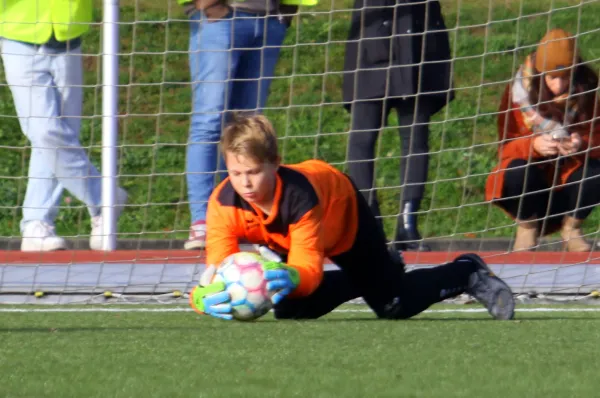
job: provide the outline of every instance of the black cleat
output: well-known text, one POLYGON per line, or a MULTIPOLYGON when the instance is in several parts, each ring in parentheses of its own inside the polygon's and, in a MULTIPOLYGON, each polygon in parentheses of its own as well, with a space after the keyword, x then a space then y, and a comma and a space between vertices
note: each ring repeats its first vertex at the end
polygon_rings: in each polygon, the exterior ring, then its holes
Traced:
POLYGON ((477 269, 470 277, 467 293, 474 297, 487 308, 488 312, 496 319, 503 320, 510 320, 514 318, 514 313, 515 303, 511 289, 507 284, 494 274, 482 258, 475 254, 466 254, 458 257, 454 260, 455 262, 466 261, 470 261, 476 265, 477 269))

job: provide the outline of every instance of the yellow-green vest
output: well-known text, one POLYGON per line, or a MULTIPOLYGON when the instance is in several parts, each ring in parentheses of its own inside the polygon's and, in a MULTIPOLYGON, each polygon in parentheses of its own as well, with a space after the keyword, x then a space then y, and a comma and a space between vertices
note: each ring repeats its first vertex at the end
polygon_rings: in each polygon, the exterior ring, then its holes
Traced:
POLYGON ((281 0, 280 3, 286 5, 307 6, 314 6, 318 4, 318 0, 281 0))
POLYGON ((62 42, 76 38, 88 31, 90 22, 92 22, 92 0, 0 0, 0 36, 8 39, 37 44, 46 43, 52 36, 53 31, 56 39, 62 42))
MULTIPOLYGON (((314 6, 318 4, 318 0, 281 0, 280 3, 286 5, 307 6, 314 6)), ((178 3, 181 4, 192 3, 192 0, 178 0, 178 3)))

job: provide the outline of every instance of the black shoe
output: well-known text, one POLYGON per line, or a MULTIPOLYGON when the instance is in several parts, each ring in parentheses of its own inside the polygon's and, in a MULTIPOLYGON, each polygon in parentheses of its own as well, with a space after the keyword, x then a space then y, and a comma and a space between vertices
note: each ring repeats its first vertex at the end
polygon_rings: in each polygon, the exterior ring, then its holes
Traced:
POLYGON ((399 228, 396 235, 393 245, 396 250, 403 251, 407 251, 430 252, 431 249, 427 244, 422 241, 422 238, 416 229, 409 231, 403 228, 401 229, 399 228))
POLYGON ((496 319, 503 320, 509 320, 514 318, 514 313, 515 303, 511 289, 507 284, 494 274, 482 258, 475 254, 465 254, 456 258, 454 262, 468 261, 476 265, 476 270, 470 277, 467 293, 474 297, 487 308, 488 312, 496 319))
POLYGON ((422 242, 422 238, 418 231, 417 222, 417 213, 420 201, 413 200, 403 202, 401 206, 401 211, 397 220, 397 230, 394 244, 395 250, 410 251, 414 251, 427 252, 431 251, 429 246, 422 242))

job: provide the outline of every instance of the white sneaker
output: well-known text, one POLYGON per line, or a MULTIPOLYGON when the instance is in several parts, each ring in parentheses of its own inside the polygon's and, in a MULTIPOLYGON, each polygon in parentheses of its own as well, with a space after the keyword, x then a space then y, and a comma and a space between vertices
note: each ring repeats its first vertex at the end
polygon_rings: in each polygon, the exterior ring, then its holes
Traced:
POLYGON ((24 227, 21 247, 21 251, 28 252, 40 252, 60 250, 64 250, 67 248, 66 241, 55 234, 54 226, 42 221, 35 220, 26 223, 24 227))
MULTIPOLYGON (((91 222, 92 226, 89 245, 91 250, 103 250, 102 246, 103 232, 103 222, 102 215, 92 217, 91 222)), ((118 220, 121 214, 128 199, 128 195, 126 191, 120 188, 118 188, 116 195, 116 202, 115 206, 116 218, 118 220)))
POLYGON ((206 225, 203 221, 195 224, 190 227, 189 238, 184 244, 184 250, 200 250, 205 249, 206 243, 206 225))

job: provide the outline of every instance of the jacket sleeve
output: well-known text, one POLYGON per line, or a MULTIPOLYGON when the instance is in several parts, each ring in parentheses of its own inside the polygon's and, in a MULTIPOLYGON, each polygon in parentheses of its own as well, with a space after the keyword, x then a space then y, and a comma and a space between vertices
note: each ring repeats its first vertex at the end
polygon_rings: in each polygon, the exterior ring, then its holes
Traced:
POLYGON ((531 154, 531 159, 539 159, 544 157, 534 150, 533 145, 534 133, 529 135, 511 139, 509 142, 503 144, 502 158, 508 158, 529 159, 531 154))
POLYGON ((290 297, 302 297, 310 295, 318 287, 322 280, 323 274, 324 252, 324 242, 323 233, 321 225, 321 215, 322 211, 319 204, 305 214, 297 223, 290 226, 290 249, 288 255, 288 266, 295 268, 299 272, 300 282, 296 289, 290 295, 290 297))
POLYGON ((240 251, 238 241, 237 231, 239 227, 235 223, 236 218, 233 211, 222 207, 215 198, 210 198, 207 213, 207 225, 206 249, 207 257, 206 259, 207 265, 214 265, 218 267, 225 258, 230 255, 240 251))
POLYGON ((536 159, 544 157, 533 149, 533 140, 535 135, 531 130, 527 128, 523 119, 523 115, 517 104, 514 104, 511 95, 511 91, 514 85, 507 85, 503 96, 501 100, 497 123, 500 145, 500 160, 511 158, 530 159, 528 158, 536 159))

